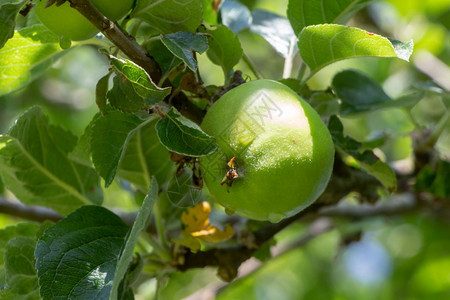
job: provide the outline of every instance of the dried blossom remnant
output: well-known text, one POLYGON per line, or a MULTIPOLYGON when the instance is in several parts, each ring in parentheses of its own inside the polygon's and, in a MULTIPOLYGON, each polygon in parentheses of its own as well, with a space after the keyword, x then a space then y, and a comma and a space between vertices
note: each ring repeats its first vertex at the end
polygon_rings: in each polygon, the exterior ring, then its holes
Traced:
POLYGON ((177 243, 187 247, 194 251, 200 250, 201 246, 201 241, 212 243, 221 242, 230 238, 234 235, 234 229, 230 224, 226 225, 223 231, 210 224, 209 215, 211 212, 211 205, 207 202, 201 202, 192 207, 190 207, 182 214, 181 219, 182 222, 185 227, 180 238, 173 240, 177 243))

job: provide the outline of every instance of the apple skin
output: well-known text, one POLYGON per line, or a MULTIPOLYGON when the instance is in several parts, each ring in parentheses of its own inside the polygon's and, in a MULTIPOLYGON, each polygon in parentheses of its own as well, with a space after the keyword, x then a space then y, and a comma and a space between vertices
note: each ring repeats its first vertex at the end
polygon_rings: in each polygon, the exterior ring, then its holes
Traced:
POLYGON ((241 85, 229 91, 211 106, 202 123, 202 130, 215 137, 219 147, 217 151, 205 157, 200 157, 200 165, 206 186, 215 199, 226 208, 227 213, 233 213, 249 219, 277 222, 283 219, 294 215, 309 206, 322 194, 330 179, 334 160, 334 146, 330 133, 314 109, 287 86, 273 80, 256 80, 241 85), (235 168, 239 176, 229 187, 222 183, 225 175, 230 168, 227 163, 235 156, 235 168))
MULTIPOLYGON (((98 29, 93 25, 82 15, 78 11, 71 7, 69 2, 66 2, 60 6, 53 5, 46 8, 46 0, 37 1, 35 9, 37 15, 42 23, 49 29, 60 37, 63 37, 75 41, 85 40, 92 37, 98 33, 98 29)), ((131 8, 133 4, 133 0, 117 0, 113 1, 103 0, 92 0, 92 2, 105 16, 114 21, 115 21, 123 17, 131 8)))

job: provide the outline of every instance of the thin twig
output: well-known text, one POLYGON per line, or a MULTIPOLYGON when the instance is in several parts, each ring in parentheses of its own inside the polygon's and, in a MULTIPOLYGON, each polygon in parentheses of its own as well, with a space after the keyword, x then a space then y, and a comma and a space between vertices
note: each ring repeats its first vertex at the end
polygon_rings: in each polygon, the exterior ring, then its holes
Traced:
POLYGON ((106 17, 92 4, 90 0, 69 0, 72 7, 76 9, 85 17, 128 57, 134 62, 143 68, 149 75, 154 82, 158 82, 162 75, 161 71, 158 64, 148 54, 134 39, 133 37, 127 34, 115 23, 106 17))

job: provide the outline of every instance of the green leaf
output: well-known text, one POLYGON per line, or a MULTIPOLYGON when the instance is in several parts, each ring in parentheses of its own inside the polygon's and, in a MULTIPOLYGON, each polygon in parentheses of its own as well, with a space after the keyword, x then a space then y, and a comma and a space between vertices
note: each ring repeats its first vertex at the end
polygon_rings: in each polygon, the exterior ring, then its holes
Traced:
POLYGON ((386 94, 380 85, 364 74, 355 70, 345 70, 335 75, 332 82, 332 86, 338 97, 342 100, 341 109, 341 114, 348 115, 364 112, 369 112, 379 107, 383 104, 391 101, 390 97, 386 94))
POLYGON ((223 2, 220 8, 220 12, 222 23, 230 29, 235 33, 236 33, 244 29, 248 28, 252 21, 251 11, 243 4, 237 1, 227 1, 229 0, 223 2))
POLYGON ((450 199, 450 185, 448 184, 448 180, 450 177, 450 162, 439 160, 436 167, 434 169, 429 165, 425 166, 420 172, 417 177, 415 185, 415 190, 418 192, 427 192, 432 194, 443 199, 450 199))
POLYGON ((328 127, 336 147, 344 153, 353 157, 354 159, 352 166, 360 169, 373 176, 385 186, 388 190, 393 191, 397 189, 397 180, 394 171, 385 163, 380 160, 372 151, 363 149, 362 144, 351 138, 343 135, 343 126, 340 120, 335 116, 331 116, 329 122, 328 127))
POLYGON ((117 111, 111 111, 107 114, 99 117, 93 121, 91 140, 91 145, 92 159, 96 169, 100 176, 104 178, 105 182, 105 187, 109 186, 114 178, 123 153, 126 149, 127 145, 126 141, 131 131, 143 122, 137 117, 133 115, 124 113, 117 111))
POLYGON ((46 299, 62 298, 69 299, 108 299, 110 293, 118 259, 129 229, 119 217, 103 207, 95 206, 84 206, 69 215, 64 219, 45 231, 44 235, 39 239, 35 250, 36 266, 38 274, 41 298, 46 299))
POLYGON ((395 99, 392 99, 386 94, 381 86, 366 75, 356 70, 346 70, 337 74, 333 79, 332 86, 336 94, 342 101, 340 113, 343 115, 349 115, 367 112, 372 112, 378 109, 382 109, 400 107, 412 108, 415 105, 424 97, 424 91, 413 91, 407 94, 402 95, 395 99))
POLYGON ((170 34, 163 35, 161 39, 164 44, 174 55, 183 60, 188 67, 193 71, 197 71, 197 62, 194 56, 194 51, 200 53, 204 53, 208 48, 208 42, 205 36, 190 32, 178 32, 170 34))
POLYGON ((297 38, 289 22, 286 18, 265 10, 255 9, 252 13, 252 23, 250 26, 251 31, 261 36, 279 53, 285 58, 293 56, 297 51, 297 38))
POLYGON ((100 204, 102 200, 102 192, 99 182, 99 178, 95 170, 70 159, 67 155, 74 149, 77 139, 73 134, 53 125, 49 124, 48 120, 43 114, 40 108, 34 106, 19 118, 9 134, 0 136, 0 174, 3 178, 6 187, 25 203, 29 204, 46 206, 65 214, 84 204, 100 204))
POLYGON ((310 97, 310 105, 318 112, 320 116, 327 116, 336 115, 340 109, 340 105, 336 96, 330 89, 325 91, 314 91, 310 97))
POLYGON ((171 88, 160 88, 156 86, 146 72, 142 68, 131 61, 126 59, 120 59, 110 56, 110 63, 117 75, 113 78, 114 85, 112 89, 108 92, 107 97, 112 106, 125 112, 136 112, 142 109, 143 104, 148 105, 152 105, 164 99, 170 92, 171 88))
POLYGON ((170 226, 170 224, 178 224, 182 214, 186 209, 187 207, 191 207, 200 202, 208 200, 206 194, 203 189, 199 189, 193 185, 193 176, 195 176, 191 168, 187 167, 182 167, 184 168, 176 171, 178 172, 173 172, 165 190, 159 195, 160 198, 159 203, 163 218, 164 218, 166 226, 170 226))
MULTIPOLYGON (((158 190, 159 190, 157 181, 153 176, 151 183, 150 188, 139 210, 131 230, 128 236, 123 250, 118 261, 112 285, 111 294, 110 299, 117 299, 118 297, 118 291, 119 285, 126 275, 128 268, 133 256, 133 252, 140 234, 147 226, 151 217, 153 208, 158 197, 158 190)), ((123 299, 120 296, 119 299, 123 299)))
POLYGON ((161 68, 164 78, 172 70, 181 63, 180 59, 172 54, 162 42, 159 38, 150 42, 147 47, 148 51, 152 56, 161 68))
POLYGON ((89 167, 93 168, 93 164, 91 158, 91 144, 92 128, 95 121, 102 115, 99 113, 97 113, 86 127, 84 132, 78 140, 76 145, 73 151, 69 153, 69 158, 72 160, 89 167))
POLYGON ((298 35, 304 27, 311 25, 330 23, 336 23, 343 24, 347 22, 355 12, 361 9, 368 4, 371 0, 289 0, 287 12, 287 16, 291 24, 296 35, 298 35))
POLYGON ((25 28, 15 33, 13 37, 7 41, 4 47, 0 51, 0 95, 9 93, 22 87, 39 77, 58 59, 68 51, 62 51, 59 45, 59 38, 42 25, 36 25, 34 26, 25 28))
POLYGON ((7 279, 5 295, 0 295, 4 299, 40 299, 39 292, 38 279, 36 275, 36 270, 34 266, 34 252, 36 243, 36 239, 33 237, 28 237, 21 236, 13 238, 9 241, 6 247, 5 258, 6 277, 7 279))
POLYGON ((213 152, 217 149, 217 145, 213 137, 210 136, 203 132, 199 126, 190 120, 181 115, 173 106, 166 114, 164 118, 159 120, 156 125, 156 129, 158 137, 161 142, 168 150, 184 155, 197 157, 206 155, 213 152))
POLYGON ((213 25, 217 24, 217 14, 214 10, 214 6, 213 8, 214 3, 209 0, 202 0, 203 14, 203 21, 205 21, 211 25, 213 25))
POLYGON ((96 101, 96 103, 101 113, 104 114, 106 113, 107 101, 107 96, 109 79, 111 74, 109 72, 108 74, 99 79, 99 80, 96 85, 95 95, 96 101))
POLYGON ((303 28, 299 36, 298 46, 303 60, 310 67, 311 71, 310 77, 322 68, 331 63, 341 60, 356 57, 368 56, 387 57, 395 57, 408 60, 413 48, 412 40, 406 43, 395 42, 395 45, 387 38, 374 34, 368 32, 362 29, 333 24, 323 24, 321 25, 314 25, 303 28), (406 51, 410 55, 405 55, 406 51))
POLYGON ((108 100, 112 107, 123 112, 130 113, 134 113, 144 109, 144 102, 142 98, 138 95, 131 82, 125 78, 121 75, 116 75, 113 79, 113 85, 112 89, 107 92, 107 96, 108 100))
POLYGON ((6 227, 0 230, 0 286, 5 285, 6 283, 6 271, 4 268, 4 257, 7 249, 7 245, 10 240, 17 237, 34 237, 40 228, 38 224, 30 222, 25 223, 20 223, 16 225, 12 226, 6 227))
POLYGON ((158 1, 150 0, 141 0, 137 2, 136 7, 133 12, 131 17, 141 19, 147 23, 152 29, 154 35, 172 33, 180 31, 187 31, 194 32, 201 23, 203 15, 202 8, 202 0, 162 0, 158 1))
POLYGON ((213 30, 205 31, 213 37, 209 41, 209 48, 207 54, 210 60, 215 64, 221 66, 227 79, 228 73, 239 61, 242 56, 243 52, 238 38, 230 29, 223 25, 219 25, 213 30))
POLYGON ((412 91, 402 95, 396 98, 391 101, 380 104, 378 108, 382 109, 385 108, 394 108, 396 107, 401 108, 399 107, 407 108, 411 109, 413 107, 425 96, 425 92, 420 90, 416 91, 412 91))
MULTIPOLYGON (((0 49, 4 46, 8 39, 14 36, 15 20, 18 13, 21 9, 26 1, 21 1, 17 3, 5 3, 0 6, 0 49)), ((16 2, 18 1, 13 1, 16 2)))
POLYGON ((389 166, 389 165, 385 163, 378 159, 375 163, 367 163, 363 161, 358 161, 358 167, 362 170, 371 175, 381 182, 384 187, 391 191, 395 191, 397 187, 397 181, 395 173, 389 166))
POLYGON ((161 185, 166 182, 175 164, 170 160, 170 155, 166 148, 160 143, 155 130, 156 119, 150 122, 147 122, 141 126, 138 126, 130 132, 125 151, 121 158, 117 175, 121 178, 126 180, 138 186, 144 194, 150 186, 151 177, 155 176, 157 180, 161 185))

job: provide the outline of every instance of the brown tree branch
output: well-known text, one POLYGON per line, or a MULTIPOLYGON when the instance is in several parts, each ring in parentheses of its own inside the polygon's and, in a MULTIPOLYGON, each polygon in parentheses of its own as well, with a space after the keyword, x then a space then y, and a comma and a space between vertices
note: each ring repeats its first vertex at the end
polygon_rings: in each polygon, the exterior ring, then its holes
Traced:
POLYGON ((131 60, 143 68, 149 75, 154 82, 158 82, 161 78, 162 74, 159 66, 153 58, 149 56, 147 52, 136 42, 134 38, 125 33, 118 25, 106 17, 94 6, 90 0, 68 0, 71 4, 72 7, 76 9, 85 17, 131 60))
MULTIPOLYGON (((160 68, 156 61, 152 58, 146 50, 139 45, 133 37, 129 35, 116 24, 105 16, 94 6, 90 0, 66 0, 70 2, 72 7, 77 10, 85 17, 100 31, 132 61, 143 68, 148 74, 153 82, 157 82, 161 81, 162 73, 160 68)), ((184 93, 179 93, 171 99, 172 105, 178 109, 182 114, 200 125, 205 112, 189 101, 184 93)), ((167 79, 163 85, 166 87, 174 87, 167 79)), ((172 88, 172 92, 176 91, 172 88)))
POLYGON ((55 222, 57 222, 64 217, 59 214, 51 209, 39 206, 26 206, 19 202, 15 202, 9 201, 1 196, 0 197, 0 214, 5 214, 16 217, 22 218, 28 220, 39 222, 43 222, 47 220, 55 222))
MULTIPOLYGON (((60 221, 64 216, 51 209, 45 207, 39 206, 29 206, 17 201, 10 200, 0 196, 0 214, 3 214, 24 219, 41 223, 47 220, 51 221, 56 222, 60 221)), ((126 213, 121 211, 113 210, 115 214, 116 214, 123 220, 126 225, 132 226, 137 216, 137 212, 132 212, 126 213)), ((151 234, 156 234, 156 231, 154 221, 149 224, 147 231, 151 234)))

